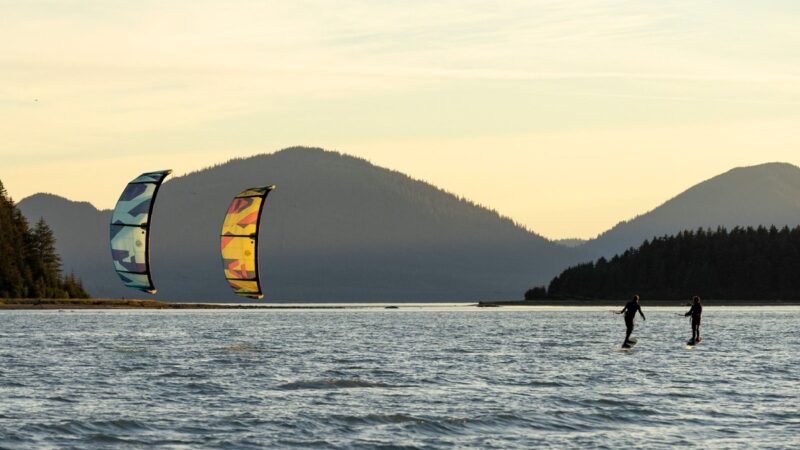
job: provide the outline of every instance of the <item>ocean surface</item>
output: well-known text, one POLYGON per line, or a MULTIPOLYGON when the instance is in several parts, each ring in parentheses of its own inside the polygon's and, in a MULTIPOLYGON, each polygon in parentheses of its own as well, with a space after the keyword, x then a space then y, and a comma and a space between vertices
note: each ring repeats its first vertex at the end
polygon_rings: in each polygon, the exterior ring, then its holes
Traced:
POLYGON ((461 307, 381 309, 230 311, 0 311, 0 448, 229 448, 501 448, 799 448, 800 436, 800 308, 705 308, 702 344, 689 351, 684 343, 690 336, 689 322, 678 315, 686 309, 646 308, 647 322, 637 321, 638 345, 630 352, 618 351, 625 331, 622 318, 604 309, 482 309, 461 307))

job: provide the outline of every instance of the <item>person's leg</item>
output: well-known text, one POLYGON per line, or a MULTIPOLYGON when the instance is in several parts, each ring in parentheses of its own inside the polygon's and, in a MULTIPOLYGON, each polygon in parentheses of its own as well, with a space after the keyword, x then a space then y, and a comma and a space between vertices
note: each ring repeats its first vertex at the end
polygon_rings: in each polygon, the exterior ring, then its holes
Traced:
POLYGON ((632 318, 630 319, 626 318, 625 320, 626 324, 626 335, 625 340, 623 345, 629 345, 629 339, 631 335, 634 328, 634 322, 632 318))
POLYGON ((692 322, 693 339, 696 343, 700 341, 700 320, 698 319, 694 319, 693 317, 692 322))

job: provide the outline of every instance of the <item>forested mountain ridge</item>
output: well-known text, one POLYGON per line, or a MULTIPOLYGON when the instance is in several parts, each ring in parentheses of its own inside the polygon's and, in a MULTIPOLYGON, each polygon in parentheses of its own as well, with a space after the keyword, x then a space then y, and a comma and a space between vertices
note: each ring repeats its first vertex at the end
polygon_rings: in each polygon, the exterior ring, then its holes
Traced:
MULTIPOLYGON (((270 154, 235 160, 164 182, 152 216, 151 255, 153 277, 160 299, 195 301, 237 301, 223 278, 219 250, 219 233, 223 217, 232 197, 245 188, 276 184, 278 189, 268 198, 263 217, 260 248, 262 275, 267 300, 308 301, 460 301, 513 298, 533 280, 546 282, 562 268, 588 258, 583 251, 565 248, 528 231, 501 215, 398 172, 378 167, 362 159, 314 148, 295 147, 270 154)), ((20 203, 28 217, 42 215, 52 224, 57 237, 69 235, 69 244, 61 248, 66 266, 81 274, 92 294, 100 296, 145 296, 123 287, 112 270, 108 247, 108 211, 98 211, 89 205, 48 196, 34 196, 20 203)), ((129 179, 120 179, 120 191, 129 179)))
POLYGON ((0 184, 0 298, 84 298, 88 296, 80 284, 71 274, 64 276, 60 272, 61 262, 56 246, 56 242, 51 229, 43 219, 39 218, 33 227, 30 227, 27 220, 8 195, 1 181, 0 184))
POLYGON ((596 257, 602 256, 609 258, 656 236, 673 235, 686 230, 723 227, 730 229, 735 227, 782 226, 796 227, 800 222, 800 168, 789 163, 769 163, 753 166, 736 168, 694 186, 649 212, 623 222, 580 247, 596 257))
POLYGON ((602 257, 596 261, 571 267, 552 280, 546 290, 542 287, 529 290, 525 295, 529 301, 543 298, 558 299, 626 299, 636 292, 645 298, 658 300, 685 299, 694 295, 723 300, 800 300, 800 227, 779 229, 774 227, 744 228, 686 231, 673 236, 665 236, 646 241, 638 248, 629 250, 608 260, 602 257))

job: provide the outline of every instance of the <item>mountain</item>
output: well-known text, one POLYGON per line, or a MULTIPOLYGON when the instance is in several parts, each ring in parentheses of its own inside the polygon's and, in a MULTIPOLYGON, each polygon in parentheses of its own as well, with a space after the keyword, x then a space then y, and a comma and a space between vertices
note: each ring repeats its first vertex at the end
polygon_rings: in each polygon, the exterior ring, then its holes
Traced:
MULTIPOLYGON (((589 258, 584 252, 555 244, 513 223, 510 219, 398 172, 374 166, 365 160, 319 149, 297 147, 266 155, 239 159, 164 182, 152 218, 151 265, 159 299, 186 301, 237 301, 223 278, 219 250, 219 236, 222 219, 233 196, 246 187, 276 184, 279 188, 269 197, 262 222, 261 271, 267 300, 304 301, 461 301, 516 298, 532 283, 546 283, 564 267, 589 258)), ((41 194, 23 200, 18 205, 28 218, 44 217, 54 230, 66 271, 74 271, 94 297, 147 296, 123 287, 112 270, 108 246, 109 211, 99 211, 89 204, 41 194)), ((120 190, 128 179, 120 180, 120 190)))
POLYGON ((701 227, 715 229, 720 226, 731 228, 738 226, 785 226, 794 227, 800 224, 800 168, 786 163, 770 163, 761 165, 737 168, 698 184, 651 211, 635 218, 621 223, 580 247, 594 256, 610 257, 632 247, 638 247, 646 240, 657 236, 674 235, 684 230, 694 230, 701 227))
POLYGON ((574 248, 583 245, 589 241, 584 239, 574 238, 568 238, 564 239, 553 240, 554 242, 563 246, 570 248, 574 248))

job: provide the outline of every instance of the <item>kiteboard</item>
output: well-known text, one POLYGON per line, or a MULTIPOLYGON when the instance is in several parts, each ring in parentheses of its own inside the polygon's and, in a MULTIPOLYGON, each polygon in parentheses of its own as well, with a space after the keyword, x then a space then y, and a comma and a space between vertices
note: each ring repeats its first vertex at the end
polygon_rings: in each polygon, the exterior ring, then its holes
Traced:
POLYGON ((702 342, 702 338, 696 341, 694 339, 690 339, 686 344, 687 349, 691 349, 698 345, 702 342))
POLYGON ((627 344, 629 344, 626 346, 624 345, 618 348, 618 351, 626 352, 631 350, 635 347, 638 342, 637 338, 631 336, 628 340, 627 344))

